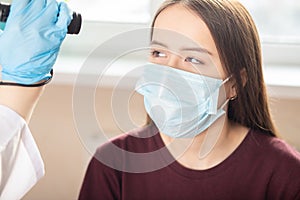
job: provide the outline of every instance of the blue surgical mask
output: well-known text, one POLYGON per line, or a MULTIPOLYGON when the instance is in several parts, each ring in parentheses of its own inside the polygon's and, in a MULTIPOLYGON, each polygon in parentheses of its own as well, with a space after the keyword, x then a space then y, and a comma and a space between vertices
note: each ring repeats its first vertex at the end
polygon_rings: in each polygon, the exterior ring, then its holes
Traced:
POLYGON ((145 66, 142 75, 138 81, 135 90, 139 93, 144 96, 144 104, 146 111, 160 131, 161 132, 173 138, 191 138, 201 133, 214 123, 218 118, 225 114, 223 107, 229 101, 225 101, 222 106, 218 108, 219 89, 229 78, 224 81, 220 79, 213 78, 165 66, 150 63, 145 66))

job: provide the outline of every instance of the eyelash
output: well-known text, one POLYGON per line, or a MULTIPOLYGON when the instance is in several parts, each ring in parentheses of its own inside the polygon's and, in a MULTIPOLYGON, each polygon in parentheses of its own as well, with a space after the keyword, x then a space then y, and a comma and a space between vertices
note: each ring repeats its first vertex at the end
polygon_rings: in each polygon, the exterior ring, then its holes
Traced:
MULTIPOLYGON (((187 62, 189 62, 193 64, 200 65, 204 65, 205 63, 198 59, 191 57, 186 57, 184 61, 187 62)), ((166 54, 162 52, 156 50, 152 50, 154 51, 151 51, 151 55, 156 58, 162 57, 166 57, 166 54), (160 54, 163 54, 163 56, 158 55, 160 54)))
POLYGON ((192 57, 188 57, 184 60, 187 62, 190 62, 194 64, 202 65, 206 64, 205 63, 198 59, 192 57), (192 61, 193 60, 195 61, 192 61))
POLYGON ((163 53, 159 51, 155 50, 153 50, 152 52, 151 50, 151 55, 154 57, 160 57, 159 54, 164 54, 164 57, 166 57, 166 54, 163 53))

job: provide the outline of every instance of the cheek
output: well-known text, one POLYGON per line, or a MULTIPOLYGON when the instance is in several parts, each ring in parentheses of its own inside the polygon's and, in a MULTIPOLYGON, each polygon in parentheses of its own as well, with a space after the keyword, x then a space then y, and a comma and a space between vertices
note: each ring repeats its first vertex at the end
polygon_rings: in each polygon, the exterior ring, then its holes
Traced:
POLYGON ((223 89, 225 93, 227 99, 228 99, 236 95, 236 90, 234 85, 233 82, 229 82, 225 83, 223 87, 225 89, 223 89))
POLYGON ((160 59, 150 58, 149 57, 148 61, 155 64, 166 66, 168 65, 168 62, 160 59))
POLYGON ((148 61, 155 64, 163 65, 167 65, 168 64, 167 60, 169 59, 165 58, 162 58, 154 57, 151 55, 148 56, 148 61))
POLYGON ((226 84, 226 83, 220 87, 219 92, 218 104, 218 108, 222 105, 223 105, 226 100, 229 99, 231 93, 229 84, 226 84))
POLYGON ((228 76, 226 73, 224 68, 218 56, 213 58, 212 59, 213 64, 215 71, 215 73, 219 75, 217 76, 220 77, 223 79, 227 78, 228 76))
POLYGON ((151 55, 149 56, 148 57, 148 61, 154 63, 154 59, 151 55))

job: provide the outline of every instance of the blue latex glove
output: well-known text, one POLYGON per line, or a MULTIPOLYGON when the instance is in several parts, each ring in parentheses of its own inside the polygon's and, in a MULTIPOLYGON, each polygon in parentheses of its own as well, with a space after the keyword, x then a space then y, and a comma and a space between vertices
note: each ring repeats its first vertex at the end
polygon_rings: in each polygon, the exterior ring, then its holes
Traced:
POLYGON ((56 60, 61 44, 67 33, 67 28, 72 19, 72 15, 66 4, 63 2, 56 2, 56 0, 13 0, 9 16, 4 31, 0 31, 0 65, 2 65, 2 81, 9 81, 24 84, 32 84, 51 77, 50 72, 56 60))

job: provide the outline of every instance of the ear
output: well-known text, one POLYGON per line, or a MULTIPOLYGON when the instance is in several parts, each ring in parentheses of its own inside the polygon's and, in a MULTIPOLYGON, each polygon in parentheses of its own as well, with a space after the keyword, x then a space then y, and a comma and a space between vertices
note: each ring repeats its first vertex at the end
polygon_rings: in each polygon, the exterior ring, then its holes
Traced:
POLYGON ((230 80, 229 90, 228 94, 227 92, 229 99, 229 100, 233 100, 237 97, 236 82, 234 78, 231 82, 230 80))
POLYGON ((245 87, 246 84, 248 79, 246 70, 244 67, 240 72, 240 74, 242 82, 243 87, 245 87))
MULTIPOLYGON (((230 100, 233 100, 237 98, 238 94, 237 95, 236 80, 234 79, 230 81, 229 92, 229 96, 228 96, 230 100)), ((248 77, 247 79, 247 73, 245 68, 243 68, 240 72, 241 79, 243 87, 246 85, 247 81, 248 77)))

